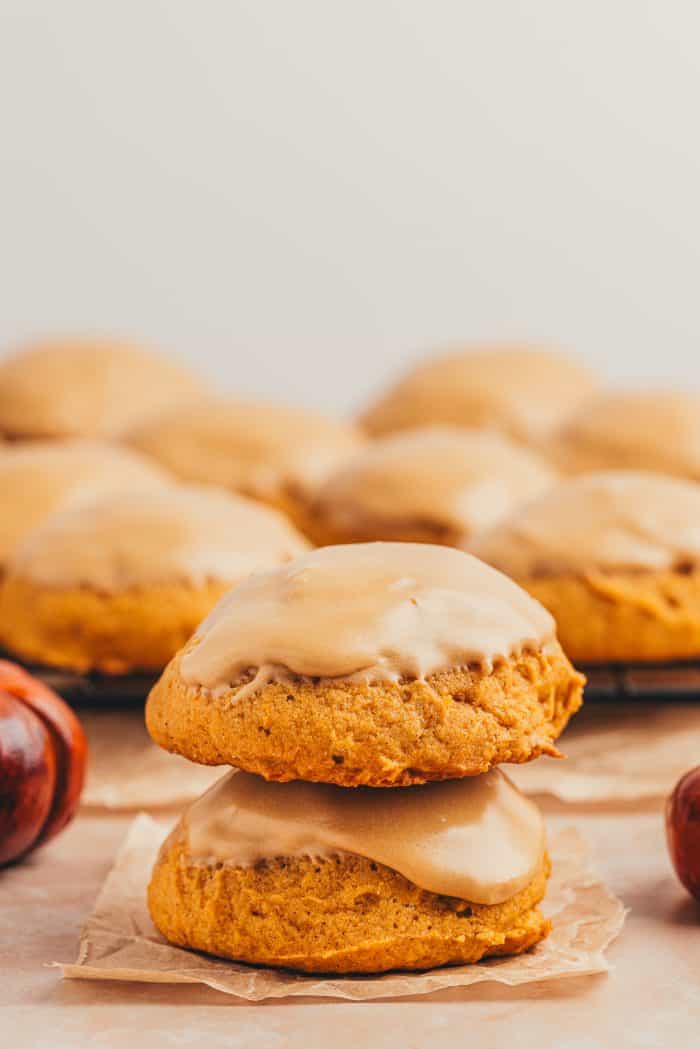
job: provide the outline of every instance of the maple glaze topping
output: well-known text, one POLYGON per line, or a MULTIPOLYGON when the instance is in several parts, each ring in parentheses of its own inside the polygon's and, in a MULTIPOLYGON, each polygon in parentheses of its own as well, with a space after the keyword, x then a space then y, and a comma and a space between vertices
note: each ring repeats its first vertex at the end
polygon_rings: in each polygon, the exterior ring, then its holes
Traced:
POLYGON ((12 562, 12 571, 49 586, 89 586, 109 592, 142 585, 178 581, 200 585, 210 579, 233 583, 258 570, 270 568, 305 551, 309 546, 283 515, 244 498, 210 488, 170 484, 144 492, 114 493, 54 516, 25 540, 12 562))
POLYGON ((300 675, 340 677, 362 672, 382 678, 423 677, 437 671, 474 662, 486 664, 528 647, 539 647, 554 637, 554 623, 548 612, 511 580, 463 551, 427 544, 397 543, 371 543, 319 548, 273 571, 253 575, 224 597, 198 630, 198 642, 184 654, 179 668, 185 682, 212 689, 229 684, 249 668, 267 668, 267 678, 275 677, 276 667, 300 675))
POLYGON ((527 506, 477 540, 471 548, 477 555, 515 578, 522 579, 539 575, 574 574, 597 570, 664 570, 682 564, 696 564, 700 559, 700 484, 655 474, 636 472, 607 472, 580 476, 561 483, 540 499, 527 506))
POLYGON ((393 869, 424 890, 477 903, 497 904, 511 897, 531 882, 542 860, 545 837, 542 817, 536 805, 524 797, 500 770, 494 769, 480 776, 413 787, 390 789, 360 787, 351 789, 307 782, 271 783, 258 776, 236 771, 228 773, 192 806, 184 818, 191 858, 206 863, 221 862, 250 867, 261 861, 298 856, 321 858, 344 853, 356 854, 393 869))

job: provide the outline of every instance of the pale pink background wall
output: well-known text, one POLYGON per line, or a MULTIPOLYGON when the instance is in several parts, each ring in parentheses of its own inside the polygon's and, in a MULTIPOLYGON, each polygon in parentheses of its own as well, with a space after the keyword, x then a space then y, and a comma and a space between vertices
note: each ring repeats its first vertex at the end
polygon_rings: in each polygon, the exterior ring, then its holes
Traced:
POLYGON ((700 272, 700 136, 698 132, 700 6, 690 0, 586 0, 361 1, 342 4, 313 0, 182 0, 104 3, 88 0, 0 0, 0 347, 35 331, 122 330, 177 349, 231 386, 348 409, 421 347, 460 336, 544 336, 576 347, 616 378, 661 376, 700 383, 698 276, 700 272))

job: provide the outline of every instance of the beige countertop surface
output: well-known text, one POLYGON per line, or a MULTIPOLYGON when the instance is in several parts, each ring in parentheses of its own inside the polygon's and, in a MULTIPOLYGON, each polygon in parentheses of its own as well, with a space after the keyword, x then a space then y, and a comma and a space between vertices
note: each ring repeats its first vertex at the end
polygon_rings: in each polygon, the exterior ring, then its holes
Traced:
POLYGON ((596 810, 543 802, 550 828, 575 825, 587 842, 596 868, 631 910, 622 933, 609 949, 610 973, 512 989, 491 983, 414 998, 363 1003, 308 999, 280 1000, 249 1004, 203 987, 152 985, 65 980, 49 961, 75 961, 81 928, 129 824, 130 816, 82 814, 66 832, 25 862, 0 874, 0 998, 3 1044, 14 1049, 79 1049, 82 1045, 102 1049, 220 1046, 241 1049, 320 1049, 371 1046, 377 1049, 467 1046, 471 1049, 494 1049, 512 1043, 523 1049, 596 1049, 608 1046, 645 1049, 663 1045, 679 1049, 700 1045, 700 908, 684 893, 672 873, 666 853, 661 804, 596 810))

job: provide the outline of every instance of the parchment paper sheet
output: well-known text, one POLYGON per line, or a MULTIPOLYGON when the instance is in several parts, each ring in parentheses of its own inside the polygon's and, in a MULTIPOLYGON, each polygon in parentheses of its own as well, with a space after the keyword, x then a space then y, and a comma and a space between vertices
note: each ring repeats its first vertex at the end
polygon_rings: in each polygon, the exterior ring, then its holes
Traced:
POLYGON ((379 976, 322 977, 248 966, 216 959, 168 945, 151 924, 145 901, 146 886, 159 844, 163 838, 163 827, 144 814, 135 819, 83 932, 78 963, 62 965, 64 976, 71 978, 169 983, 200 983, 250 1001, 291 996, 318 996, 360 1000, 423 994, 449 987, 464 987, 487 980, 511 985, 607 971, 604 949, 620 931, 626 914, 623 905, 589 870, 585 845, 575 829, 560 831, 549 844, 554 866, 543 910, 553 919, 553 933, 531 953, 516 957, 421 973, 392 973, 379 976))
POLYGON ((164 751, 151 740, 145 728, 143 708, 118 711, 80 711, 79 716, 87 734, 89 746, 89 763, 87 781, 82 800, 84 807, 136 811, 146 808, 182 807, 200 795, 224 773, 225 769, 199 765, 164 751))
POLYGON ((668 703, 635 700, 615 703, 585 703, 557 744, 566 756, 565 760, 544 758, 519 766, 505 766, 505 770, 521 789, 531 794, 551 795, 565 802, 586 803, 648 801, 665 797, 684 772, 700 763, 700 703, 668 703))

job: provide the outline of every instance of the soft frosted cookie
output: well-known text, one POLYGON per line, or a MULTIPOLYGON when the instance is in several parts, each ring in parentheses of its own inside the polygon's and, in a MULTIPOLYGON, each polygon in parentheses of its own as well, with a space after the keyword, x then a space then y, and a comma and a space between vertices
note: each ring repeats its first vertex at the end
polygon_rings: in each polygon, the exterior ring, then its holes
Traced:
POLYGON ((55 515, 28 537, 11 559, 0 595, 0 641, 22 659, 87 671, 120 674, 136 670, 159 670, 185 642, 222 594, 250 573, 285 562, 308 548, 306 543, 281 514, 242 498, 211 489, 170 485, 129 495, 115 493, 55 515))
POLYGON ((559 639, 570 658, 579 662, 660 661, 700 657, 700 484, 641 472, 591 474, 567 480, 480 538, 472 547, 479 556, 511 576, 550 610, 556 620, 559 639))
POLYGON ((131 492, 167 483, 168 475, 145 457, 119 446, 68 440, 61 442, 38 441, 4 446, 0 450, 0 576, 19 543, 52 513, 111 491, 131 492))
POLYGON ((149 907, 156 926, 174 944, 254 964, 281 966, 298 970, 345 973, 428 968, 440 965, 475 962, 486 956, 522 953, 547 935, 550 926, 537 907, 545 892, 549 868, 542 815, 499 770, 478 777, 387 792, 302 783, 273 784, 241 772, 229 773, 191 807, 161 849, 149 888, 149 907))
POLYGON ((151 414, 202 391, 202 384, 192 375, 165 356, 115 342, 85 341, 65 341, 33 345, 0 360, 0 433, 15 439, 44 437, 51 438, 71 436, 111 436, 151 414))
POLYGON ((365 412, 362 422, 367 432, 376 435, 433 423, 444 423, 469 427, 493 428, 507 432, 518 440, 537 441, 557 427, 589 398, 598 385, 593 375, 577 361, 561 354, 539 350, 495 348, 466 350, 428 357, 420 362, 365 412))
POLYGON ((376 543, 321 548, 277 570, 254 576, 227 595, 168 667, 148 698, 147 725, 156 743, 203 764, 229 764, 274 780, 304 779, 344 785, 394 786, 478 774, 501 762, 525 762, 543 753, 556 754, 553 742, 581 701, 582 677, 574 671, 556 640, 552 617, 509 579, 461 551, 445 547, 404 543, 376 543))
POLYGON ((661 390, 614 391, 597 398, 583 411, 568 422, 552 441, 551 456, 565 472, 580 473, 611 469, 646 470, 700 480, 700 394, 690 392, 661 390))
POLYGON ((340 543, 373 540, 397 540, 460 546, 475 533, 510 514, 518 504, 535 498, 555 483, 555 475, 540 457, 498 433, 435 425, 392 435, 376 441, 332 475, 319 489, 310 514, 313 536, 318 543, 340 543))
POLYGON ((290 514, 297 523, 304 525, 310 494, 325 476, 362 446, 362 438, 351 425, 304 409, 271 403, 212 398, 191 403, 164 414, 136 429, 128 436, 132 445, 153 458, 181 478, 220 486, 266 502, 290 514))

